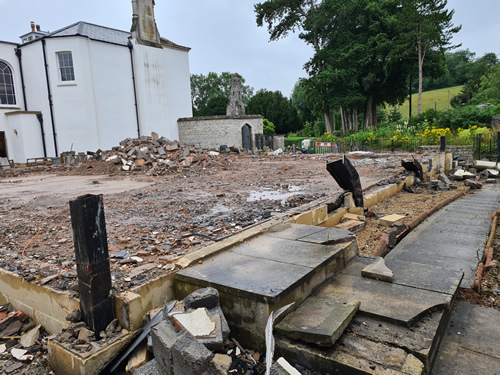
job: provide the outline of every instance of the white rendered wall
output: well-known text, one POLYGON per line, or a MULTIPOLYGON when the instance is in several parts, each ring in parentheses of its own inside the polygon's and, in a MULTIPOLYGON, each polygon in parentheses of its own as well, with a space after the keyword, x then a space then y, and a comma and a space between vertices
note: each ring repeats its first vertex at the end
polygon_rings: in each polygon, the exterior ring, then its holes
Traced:
POLYGON ((27 158, 44 157, 41 133, 40 124, 35 114, 27 112, 15 112, 17 113, 6 116, 7 120, 7 146, 9 159, 13 160, 17 163, 25 163, 27 158))
POLYGON ((153 131, 171 140, 178 140, 179 136, 177 125, 177 118, 192 116, 190 85, 189 63, 188 52, 175 50, 167 48, 156 48, 137 44, 133 48, 138 100, 141 131, 141 135, 149 135, 153 131))
POLYGON ((0 104, 0 131, 5 132, 7 144, 7 150, 9 159, 13 159, 13 152, 12 147, 9 147, 9 142, 12 138, 13 134, 9 132, 7 118, 4 113, 6 113, 19 110, 24 109, 22 90, 22 85, 19 65, 17 56, 15 54, 14 49, 16 48, 16 44, 5 42, 0 42, 0 60, 8 65, 12 71, 14 82, 14 87, 16 98, 16 104, 14 105, 0 104))

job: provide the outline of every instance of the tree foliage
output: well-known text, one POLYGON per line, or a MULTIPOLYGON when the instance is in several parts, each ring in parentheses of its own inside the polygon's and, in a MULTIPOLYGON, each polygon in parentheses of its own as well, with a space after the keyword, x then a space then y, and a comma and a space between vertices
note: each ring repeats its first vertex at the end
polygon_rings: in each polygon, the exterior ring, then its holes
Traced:
MULTIPOLYGON (((191 97, 194 117, 205 116, 225 115, 230 96, 232 81, 232 74, 228 72, 222 72, 220 75, 211 71, 208 75, 198 74, 192 74, 190 78, 191 80, 191 97)), ((253 94, 253 88, 244 84, 245 80, 242 78, 243 101, 246 105, 253 94)))
POLYGON ((281 91, 270 91, 263 89, 257 92, 248 102, 247 111, 248 114, 258 114, 263 116, 274 124, 276 133, 281 134, 285 134, 300 129, 301 125, 298 116, 296 108, 294 107, 289 99, 282 95, 281 91))

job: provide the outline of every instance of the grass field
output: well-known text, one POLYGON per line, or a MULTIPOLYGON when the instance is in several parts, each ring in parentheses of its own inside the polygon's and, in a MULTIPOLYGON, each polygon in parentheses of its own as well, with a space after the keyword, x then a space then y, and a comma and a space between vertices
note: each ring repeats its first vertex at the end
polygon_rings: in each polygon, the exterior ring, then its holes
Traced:
MULTIPOLYGON (((455 86, 436 90, 428 91, 422 93, 422 112, 428 109, 435 108, 438 110, 444 110, 448 109, 448 100, 452 98, 459 93, 463 86, 455 86)), ((409 101, 407 100, 400 108, 401 113, 403 114, 403 118, 407 119, 409 116, 409 101)), ((418 93, 412 94, 412 115, 416 115, 417 113, 418 93)))

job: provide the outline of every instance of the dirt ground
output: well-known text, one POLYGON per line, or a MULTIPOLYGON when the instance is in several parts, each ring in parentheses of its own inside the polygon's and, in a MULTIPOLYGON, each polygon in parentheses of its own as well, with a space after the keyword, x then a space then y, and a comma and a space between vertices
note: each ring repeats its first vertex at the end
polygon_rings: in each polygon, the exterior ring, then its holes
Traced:
MULTIPOLYGON (((326 162, 338 159, 341 155, 294 155, 284 154, 277 156, 223 154, 210 157, 210 163, 205 166, 178 169, 160 177, 147 176, 142 172, 125 172, 111 162, 91 161, 76 167, 67 165, 13 170, 0 176, 0 267, 16 273, 27 280, 78 295, 70 214, 68 202, 83 193, 103 194, 114 292, 126 290, 155 277, 173 271, 173 262, 185 254, 289 209, 341 191, 326 169, 326 162)), ((413 187, 413 193, 403 192, 371 209, 377 216, 394 213, 405 215, 407 222, 458 191, 432 192, 423 187, 413 187)), ((401 159, 410 155, 353 155, 351 161, 359 172, 364 188, 402 173, 401 159)), ((377 225, 375 217, 370 217, 364 230, 357 233, 361 253, 370 254, 377 245, 382 228, 377 225)), ((23 367, 29 373, 50 373, 42 347, 31 366, 23 367)), ((483 298, 491 302, 498 284, 498 274, 490 273, 486 280, 497 280, 484 289, 492 292, 483 298)), ((494 244, 500 247, 500 238, 494 244)), ((459 183, 458 190, 464 189, 459 183)))
MULTIPOLYGON (((126 290, 156 276, 173 271, 172 262, 186 253, 200 248, 220 238, 234 233, 283 211, 340 191, 336 183, 326 170, 326 162, 340 156, 300 155, 261 156, 226 154, 211 157, 210 167, 178 170, 162 177, 149 177, 141 172, 125 172, 112 163, 101 161, 90 161, 75 169, 66 166, 42 167, 12 171, 0 181, 2 196, 0 203, 0 267, 18 274, 28 280, 77 294, 76 270, 72 237, 71 221, 68 202, 83 193, 104 194, 106 223, 114 291, 126 290)), ((383 158, 353 160, 365 188, 400 171, 400 160, 403 155, 390 155, 383 158)))

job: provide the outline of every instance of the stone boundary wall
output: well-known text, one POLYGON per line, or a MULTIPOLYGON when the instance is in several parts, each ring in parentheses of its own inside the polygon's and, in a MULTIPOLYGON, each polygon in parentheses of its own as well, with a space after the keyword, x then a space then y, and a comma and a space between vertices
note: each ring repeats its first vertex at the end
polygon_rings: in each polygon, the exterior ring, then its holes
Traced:
MULTIPOLYGON (((471 162, 474 160, 474 155, 473 146, 463 145, 446 145, 446 151, 451 152, 455 156, 463 157, 466 161, 471 162)), ((439 153, 440 147, 439 145, 431 145, 429 146, 418 146, 418 153, 439 153)))
POLYGON ((255 145, 255 134, 263 134, 263 116, 214 116, 212 117, 204 117, 182 118, 178 120, 179 138, 180 143, 184 145, 191 145, 207 149, 218 149, 222 145, 226 145, 232 147, 242 148, 242 127, 247 123, 251 128, 252 147, 255 145))
POLYGON ((500 117, 493 117, 491 121, 491 127, 496 130, 500 130, 500 117))

